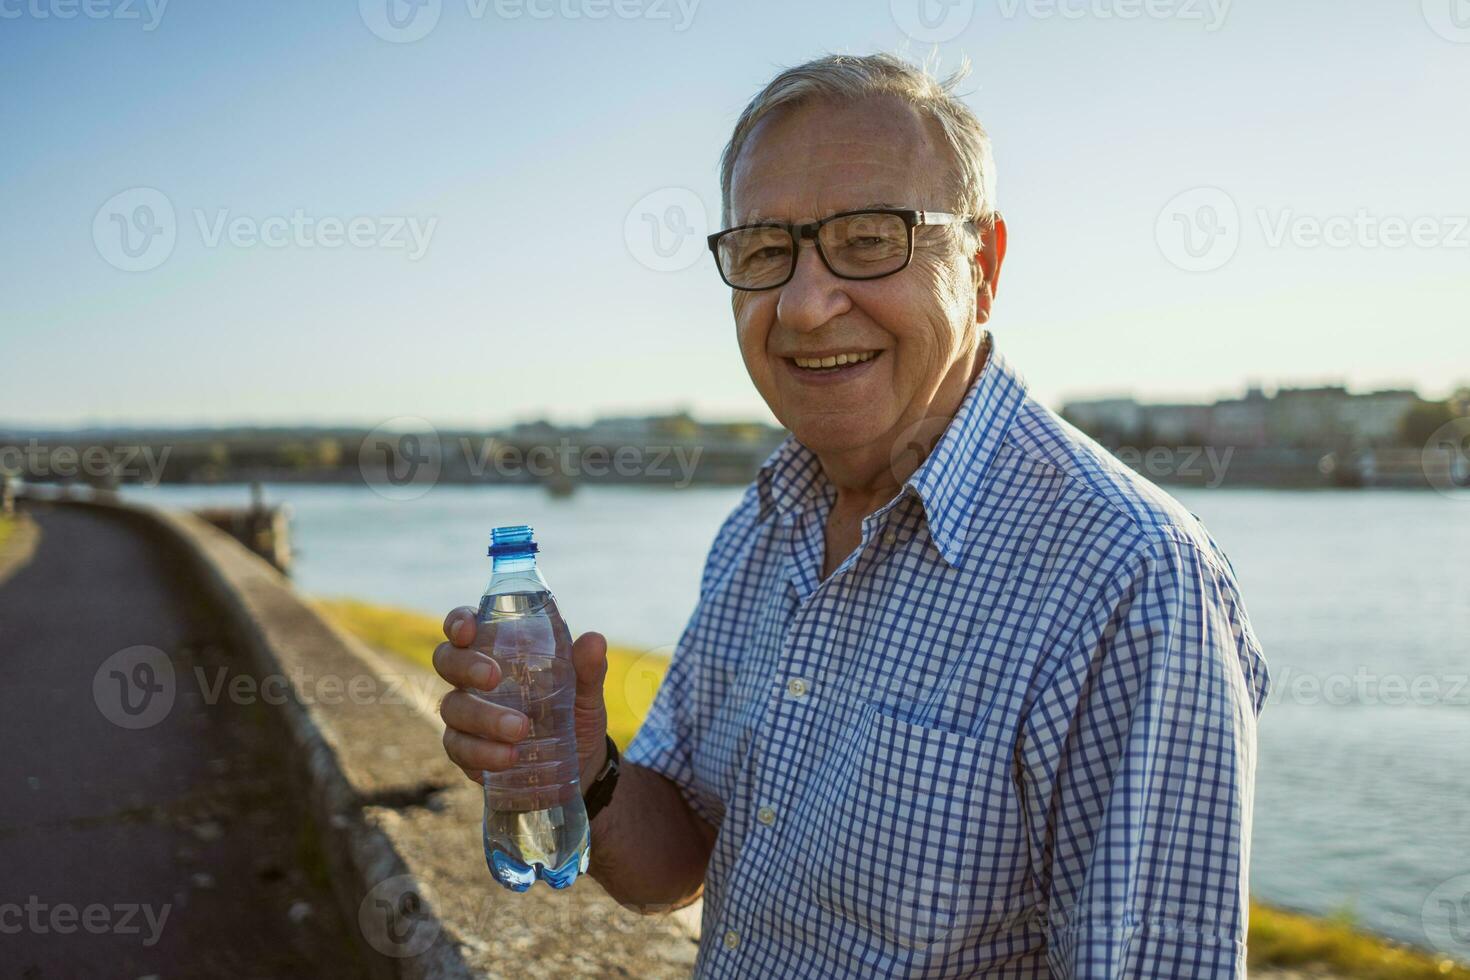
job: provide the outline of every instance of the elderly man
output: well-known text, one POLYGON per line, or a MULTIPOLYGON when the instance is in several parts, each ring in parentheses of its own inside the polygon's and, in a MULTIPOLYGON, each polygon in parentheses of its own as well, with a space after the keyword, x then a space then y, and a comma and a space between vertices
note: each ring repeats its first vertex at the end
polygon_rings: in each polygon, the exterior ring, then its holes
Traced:
MULTIPOLYGON (((736 336, 752 382, 791 435, 766 463, 713 542, 695 609, 649 716, 619 770, 604 728, 605 641, 591 632, 575 642, 578 741, 592 825, 592 874, 624 905, 658 911, 705 897, 697 974, 709 977, 1243 977, 1256 719, 1266 694, 1267 671, 1228 562, 1192 514, 1034 400, 987 330, 1006 249, 1006 226, 996 211, 988 136, 948 83, 883 55, 828 57, 781 73, 744 110, 724 156, 721 176, 726 227, 710 240, 720 275, 732 289, 736 336)), ((471 778, 512 765, 526 719, 455 691, 442 702, 447 753, 471 778)), ((454 686, 486 688, 498 671, 470 646, 472 609, 451 612, 435 664, 454 686)))

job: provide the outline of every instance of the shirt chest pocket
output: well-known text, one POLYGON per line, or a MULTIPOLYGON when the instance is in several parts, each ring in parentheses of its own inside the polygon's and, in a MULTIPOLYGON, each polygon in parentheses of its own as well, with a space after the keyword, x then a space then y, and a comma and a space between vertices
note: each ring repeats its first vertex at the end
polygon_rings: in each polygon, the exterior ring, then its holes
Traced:
POLYGON ((936 953, 994 939, 1020 925, 1027 908, 1027 855, 1009 747, 995 740, 914 724, 869 703, 862 711, 851 742, 832 757, 840 760, 808 809, 814 815, 801 849, 813 901, 821 908, 852 923, 886 944, 936 953))

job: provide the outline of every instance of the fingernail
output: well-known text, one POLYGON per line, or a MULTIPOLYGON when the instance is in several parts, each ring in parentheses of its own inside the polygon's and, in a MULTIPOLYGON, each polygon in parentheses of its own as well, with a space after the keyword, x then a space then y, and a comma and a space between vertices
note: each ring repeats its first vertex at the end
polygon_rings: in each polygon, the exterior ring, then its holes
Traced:
POLYGON ((459 628, 463 621, 463 617, 457 617, 450 621, 448 632, 451 639, 458 635, 459 628))
POLYGON ((509 738, 518 738, 521 734, 524 728, 525 719, 521 716, 517 715, 506 715, 499 721, 499 726, 502 736, 509 738))
POLYGON ((493 677, 493 665, 487 662, 473 665, 469 673, 472 681, 478 688, 486 689, 490 687, 493 677))

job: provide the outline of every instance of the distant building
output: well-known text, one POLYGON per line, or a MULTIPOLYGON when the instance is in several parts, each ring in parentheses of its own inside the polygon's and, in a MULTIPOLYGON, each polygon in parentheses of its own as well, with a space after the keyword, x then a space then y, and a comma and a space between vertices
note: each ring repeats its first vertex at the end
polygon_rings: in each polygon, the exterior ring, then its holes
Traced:
POLYGON ((1145 441, 1151 445, 1203 445, 1209 431, 1212 406, 1199 404, 1154 404, 1143 406, 1144 432, 1145 441))
POLYGON ((1064 406, 1061 413, 1065 419, 1106 445, 1119 446, 1131 440, 1142 430, 1142 407, 1130 397, 1069 402, 1064 406))
POLYGON ((1230 446, 1253 449, 1262 448, 1268 444, 1267 419, 1269 400, 1259 386, 1251 386, 1244 398, 1223 400, 1216 402, 1210 415, 1207 443, 1214 446, 1230 446))
POLYGON ((552 423, 544 419, 515 424, 501 434, 506 440, 518 443, 535 444, 550 444, 560 437, 562 430, 552 423))
POLYGON ((1268 438, 1273 445, 1295 448, 1324 447, 1335 445, 1342 441, 1339 420, 1342 414, 1341 404, 1350 397, 1344 386, 1322 386, 1309 388, 1286 388, 1278 389, 1268 411, 1268 438))
POLYGON ((1224 399, 1211 404, 1143 404, 1131 398, 1111 398, 1066 402, 1061 415, 1107 446, 1204 445, 1242 449, 1290 449, 1320 452, 1393 447, 1402 443, 1404 419, 1425 401, 1410 389, 1387 389, 1360 394, 1350 393, 1343 385, 1279 389, 1269 398, 1259 386, 1252 386, 1242 398, 1224 399))
POLYGON ((1393 446, 1400 441, 1403 422, 1410 412, 1424 401, 1415 391, 1402 389, 1387 389, 1354 396, 1339 405, 1339 426, 1343 431, 1351 433, 1356 448, 1376 448, 1393 446))
POLYGON ((624 442, 629 444, 657 440, 665 442, 691 441, 699 436, 701 424, 685 411, 675 414, 656 416, 627 416, 601 417, 580 432, 581 436, 587 440, 613 443, 624 442))

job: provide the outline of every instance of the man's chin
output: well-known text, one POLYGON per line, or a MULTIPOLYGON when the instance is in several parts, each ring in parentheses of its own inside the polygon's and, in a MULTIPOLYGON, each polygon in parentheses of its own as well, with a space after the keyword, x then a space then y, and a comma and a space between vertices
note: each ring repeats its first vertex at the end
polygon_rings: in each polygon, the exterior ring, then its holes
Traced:
POLYGON ((797 420, 789 425, 795 438, 809 449, 818 454, 850 452, 871 445, 883 430, 871 420, 843 414, 835 414, 797 420))

